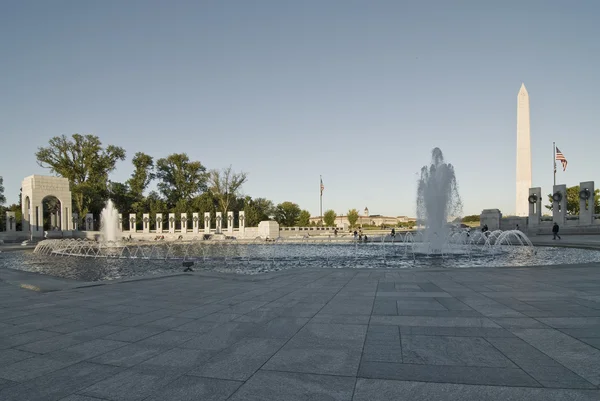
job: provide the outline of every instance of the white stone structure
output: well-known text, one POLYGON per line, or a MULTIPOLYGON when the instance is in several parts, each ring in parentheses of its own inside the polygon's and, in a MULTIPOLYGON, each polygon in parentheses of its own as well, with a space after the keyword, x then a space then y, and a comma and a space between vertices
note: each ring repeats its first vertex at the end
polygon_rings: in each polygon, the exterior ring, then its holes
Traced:
POLYGON ((516 167, 516 216, 527 216, 529 207, 528 204, 529 189, 531 186, 532 177, 531 170, 531 152, 530 129, 530 118, 529 95, 523 83, 518 94, 517 109, 517 144, 516 167))
POLYGON ((480 222, 481 226, 487 225, 489 230, 491 231, 500 229, 500 220, 502 217, 502 212, 498 209, 486 209, 481 212, 480 218, 480 222))
POLYGON ((243 238, 245 230, 245 212, 240 210, 238 218, 239 222, 239 230, 240 234, 243 238))
POLYGON ((276 221, 260 221, 258 228, 258 234, 261 238, 266 239, 271 239, 273 240, 279 238, 280 234, 279 225, 276 221))
POLYGON ((130 213, 129 216, 129 232, 131 233, 135 233, 136 231, 136 214, 134 213, 130 213))
POLYGON ((205 212, 204 215, 204 234, 210 234, 211 220, 211 216, 210 212, 205 212))
POLYGON ((169 222, 168 228, 169 226, 168 232, 174 235, 175 231, 176 218, 174 213, 169 213, 168 216, 168 224, 169 222))
POLYGON ((537 226, 541 223, 542 209, 542 192, 540 186, 535 188, 530 188, 529 191, 528 204, 529 202, 529 211, 528 224, 531 226, 537 226))
POLYGON ((142 228, 143 233, 150 233, 150 214, 148 213, 144 213, 142 216, 143 225, 142 226, 143 230, 142 228))
POLYGON ((163 232, 163 214, 161 213, 157 213, 155 216, 155 230, 157 234, 162 234, 163 232))
POLYGON ((48 197, 52 196, 58 199, 60 206, 57 214, 56 223, 57 228, 64 231, 69 231, 73 229, 72 216, 72 198, 68 179, 60 177, 45 176, 37 175, 32 175, 27 177, 23 180, 21 185, 22 191, 22 231, 31 231, 31 237, 43 237, 43 201, 48 197))
POLYGON ((194 234, 198 234, 199 232, 199 226, 200 222, 199 213, 195 212, 193 212, 192 215, 192 231, 194 234))
POLYGON ((234 212, 232 211, 228 211, 227 214, 227 231, 230 235, 233 234, 234 224, 234 212))
POLYGON ((221 234, 222 232, 222 212, 216 212, 216 222, 215 233, 217 234, 221 234))
POLYGON ((181 230, 180 228, 181 233, 187 233, 188 225, 187 213, 181 213, 180 216, 181 230))

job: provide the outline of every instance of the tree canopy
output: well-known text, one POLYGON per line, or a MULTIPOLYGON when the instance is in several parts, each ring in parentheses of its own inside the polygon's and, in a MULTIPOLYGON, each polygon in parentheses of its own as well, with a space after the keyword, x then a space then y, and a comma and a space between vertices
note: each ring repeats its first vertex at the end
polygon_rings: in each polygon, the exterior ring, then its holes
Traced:
POLYGON ((157 187, 164 197, 168 206, 173 208, 181 199, 189 201, 196 196, 207 190, 207 181, 206 168, 198 161, 190 161, 186 153, 172 154, 165 158, 158 159, 156 166, 156 177, 159 181, 157 187))
POLYGON ((299 215, 297 223, 299 227, 308 227, 310 224, 310 216, 311 218, 310 212, 306 210, 302 210, 299 215))
POLYGON ((300 216, 301 210, 299 206, 295 203, 287 201, 280 204, 278 204, 275 210, 275 219, 281 226, 288 227, 296 226, 298 219, 300 216))
POLYGON ((3 205, 6 201, 5 195, 4 194, 3 177, 0 176, 0 205, 3 205))
POLYGON ((232 166, 230 166, 221 170, 213 169, 208 174, 208 182, 209 188, 218 201, 221 213, 222 212, 224 216, 228 210, 231 203, 238 195, 242 185, 247 181, 247 173, 243 172, 236 173, 232 170, 232 166))
POLYGON ((39 165, 69 180, 74 203, 75 210, 82 216, 89 212, 98 213, 103 208, 107 192, 108 174, 114 170, 117 161, 125 159, 125 149, 110 144, 104 148, 98 137, 93 135, 87 135, 73 134, 71 140, 64 135, 51 138, 48 147, 40 147, 35 155, 39 165))
MULTIPOLYGON (((567 210, 567 214, 572 215, 578 215, 580 211, 579 209, 580 201, 579 194, 580 190, 580 186, 573 186, 567 188, 566 193, 567 210)), ((593 198, 594 211, 594 214, 600 214, 600 189, 596 189, 592 198, 590 198, 590 202, 593 198)), ((549 204, 545 206, 548 210, 553 210, 553 201, 552 194, 548 194, 548 200, 549 204)))
POLYGON ((337 215, 334 210, 328 209, 330 210, 325 211, 323 218, 324 220, 325 226, 331 227, 335 225, 335 220, 337 216, 337 215))
POLYGON ((245 224, 250 227, 257 226, 260 221, 270 220, 272 215, 274 215, 275 209, 273 202, 264 198, 260 198, 252 199, 251 197, 247 196, 244 201, 244 205, 243 209, 245 213, 245 224))
POLYGON ((359 217, 359 213, 357 209, 350 209, 347 214, 347 218, 351 228, 355 227, 359 217))

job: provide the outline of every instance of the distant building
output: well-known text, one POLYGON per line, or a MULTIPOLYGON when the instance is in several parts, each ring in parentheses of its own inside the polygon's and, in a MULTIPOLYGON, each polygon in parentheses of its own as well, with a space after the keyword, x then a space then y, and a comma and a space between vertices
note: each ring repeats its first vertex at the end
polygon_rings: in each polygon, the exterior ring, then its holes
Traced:
MULTIPOLYGON (((405 216, 385 216, 376 214, 372 216, 369 212, 369 208, 365 207, 363 215, 359 215, 357 222, 357 226, 375 226, 396 227, 400 223, 404 223, 412 221, 416 222, 416 218, 405 216)), ((335 223, 337 227, 349 227, 350 225, 346 215, 338 215, 336 218, 335 223)), ((310 220, 311 223, 319 224, 322 219, 319 216, 315 217, 311 217, 310 220)))

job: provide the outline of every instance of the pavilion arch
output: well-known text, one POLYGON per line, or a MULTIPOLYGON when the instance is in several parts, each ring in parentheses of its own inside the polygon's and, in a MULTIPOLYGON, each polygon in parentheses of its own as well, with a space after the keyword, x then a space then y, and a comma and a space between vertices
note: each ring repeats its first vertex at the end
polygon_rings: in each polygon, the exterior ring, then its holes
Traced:
POLYGON ((31 237, 44 237, 43 216, 43 202, 46 197, 54 197, 58 199, 60 205, 59 218, 56 222, 61 231, 69 231, 73 229, 72 212, 72 197, 68 179, 60 177, 34 175, 26 177, 23 181, 21 189, 23 221, 22 231, 31 231, 31 237))

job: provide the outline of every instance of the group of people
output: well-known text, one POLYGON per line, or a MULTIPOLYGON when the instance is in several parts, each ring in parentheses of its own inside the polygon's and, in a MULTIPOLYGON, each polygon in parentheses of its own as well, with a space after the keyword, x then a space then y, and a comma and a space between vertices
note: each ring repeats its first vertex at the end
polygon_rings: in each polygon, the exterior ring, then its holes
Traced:
POLYGON ((359 229, 357 232, 356 229, 353 233, 354 237, 354 239, 359 239, 357 240, 362 241, 367 242, 368 238, 366 234, 363 235, 362 230, 363 229, 359 229))

